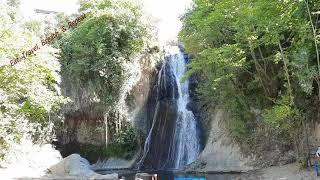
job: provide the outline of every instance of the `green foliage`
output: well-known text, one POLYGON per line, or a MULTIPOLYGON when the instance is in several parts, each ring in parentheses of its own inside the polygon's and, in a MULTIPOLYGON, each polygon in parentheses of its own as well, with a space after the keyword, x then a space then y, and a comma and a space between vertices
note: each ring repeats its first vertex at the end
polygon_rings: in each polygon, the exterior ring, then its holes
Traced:
POLYGON ((107 156, 110 157, 122 158, 129 159, 133 157, 137 150, 137 147, 139 147, 138 140, 139 136, 137 131, 138 130, 134 129, 130 124, 120 130, 120 132, 116 135, 115 140, 114 142, 108 145, 106 152, 107 156))
POLYGON ((281 97, 275 105, 270 108, 272 109, 266 109, 263 113, 262 115, 264 119, 268 124, 277 129, 282 130, 288 131, 292 128, 289 126, 293 126, 295 123, 289 121, 296 120, 296 117, 299 117, 299 111, 294 107, 290 104, 290 97, 286 95, 286 96, 281 97))
MULTIPOLYGON (((227 122, 231 135, 242 144, 247 143, 253 143, 252 139, 259 127, 263 127, 275 130, 275 134, 288 136, 288 142, 292 142, 294 132, 298 132, 302 122, 306 119, 303 112, 314 113, 304 105, 318 102, 312 102, 319 94, 315 92, 319 87, 319 78, 316 52, 311 24, 317 24, 317 15, 312 16, 310 20, 308 15, 307 6, 314 12, 319 11, 319 4, 315 1, 241 0, 227 0, 223 1, 209 0, 194 0, 195 5, 183 18, 183 28, 179 35, 187 50, 193 58, 186 76, 198 75, 201 79, 198 91, 205 104, 213 107, 218 104, 228 111, 231 116, 231 120, 227 122)), ((319 34, 319 29, 315 29, 316 33, 319 34)))
MULTIPOLYGON (((54 28, 51 23, 45 25, 41 22, 24 20, 17 12, 19 1, 15 0, 0 1, 0 60, 0 161, 9 152, 12 145, 20 142, 21 139, 31 137, 33 141, 39 143, 48 142, 54 138, 53 128, 61 119, 59 112, 61 105, 67 102, 66 98, 61 96, 59 87, 60 79, 69 78, 76 83, 73 87, 86 88, 91 90, 100 103, 98 108, 105 112, 112 109, 119 100, 120 92, 126 79, 129 75, 128 70, 128 65, 136 63, 137 57, 143 48, 148 47, 151 37, 151 28, 144 20, 140 6, 128 0, 104 0, 80 1, 80 13, 86 13, 86 18, 76 26, 65 32, 55 39, 53 45, 40 46, 35 55, 29 56, 14 66, 10 66, 10 60, 17 56, 21 56, 22 52, 29 50, 41 41, 44 34, 49 34, 54 28)), ((128 158, 134 154, 138 138, 132 128, 126 128, 117 135, 114 148, 118 151, 110 150, 115 154, 128 158)), ((65 19, 75 19, 59 13, 58 18, 58 25, 67 25, 65 19)), ((88 149, 87 155, 91 152, 101 152, 101 149, 88 149)))
POLYGON ((60 45, 61 51, 61 57, 62 71, 67 77, 79 79, 83 86, 91 87, 96 92, 102 103, 111 105, 117 101, 119 97, 119 92, 126 77, 124 70, 125 64, 133 59, 135 55, 145 46, 146 39, 148 35, 147 27, 141 21, 141 15, 139 7, 126 1, 117 2, 111 1, 97 1, 90 2, 82 2, 82 11, 87 12, 87 18, 73 31, 71 35, 65 42, 60 45))
POLYGON ((99 146, 85 144, 81 144, 80 147, 80 152, 79 152, 81 155, 82 156, 89 160, 90 160, 92 156, 95 156, 101 158, 101 159, 106 158, 107 158, 107 155, 106 150, 104 146, 103 147, 99 146))
POLYGON ((46 121, 47 117, 47 112, 44 107, 40 106, 36 104, 31 104, 33 103, 29 101, 31 100, 26 100, 23 104, 23 105, 19 110, 19 112, 25 114, 28 119, 32 122, 37 122, 42 123, 46 121))
POLYGON ((57 85, 59 66, 58 61, 55 54, 57 50, 49 47, 42 47, 39 54, 28 57, 14 66, 10 66, 10 61, 16 56, 21 56, 21 53, 33 47, 40 39, 39 35, 44 27, 42 23, 35 21, 26 21, 15 13, 17 8, 18 1, 14 0, 7 4, 6 1, 0 1, 0 7, 2 10, 0 14, 0 56, 1 60, 0 73, 0 160, 3 160, 13 144, 20 143, 21 138, 27 138, 31 137, 33 141, 41 142, 48 142, 54 137, 52 130, 53 122, 49 120, 49 114, 52 114, 60 109, 60 105, 66 102, 66 99, 59 95, 57 85))

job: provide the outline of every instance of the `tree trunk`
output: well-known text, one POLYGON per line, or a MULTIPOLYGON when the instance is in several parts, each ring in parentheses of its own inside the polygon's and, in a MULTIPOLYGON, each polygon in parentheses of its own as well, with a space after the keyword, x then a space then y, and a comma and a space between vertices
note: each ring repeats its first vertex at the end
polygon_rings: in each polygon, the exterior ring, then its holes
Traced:
POLYGON ((105 124, 105 144, 107 150, 108 144, 108 113, 105 114, 105 120, 104 118, 105 124))
POLYGON ((290 99, 290 105, 293 105, 293 99, 291 85, 290 81, 290 77, 287 63, 285 58, 283 49, 279 40, 279 47, 281 55, 284 65, 285 75, 287 80, 288 86, 288 91, 290 99))
POLYGON ((317 63, 318 69, 318 76, 316 81, 318 86, 318 99, 320 102, 320 84, 319 80, 320 76, 320 60, 318 48, 317 41, 317 32, 315 26, 314 26, 310 10, 308 0, 306 0, 304 1, 306 5, 309 18, 312 29, 314 41, 315 46, 316 50, 317 63))
POLYGON ((268 96, 269 98, 270 93, 268 87, 266 87, 263 79, 264 77, 268 79, 269 78, 265 77, 267 75, 264 75, 264 71, 263 71, 261 66, 260 65, 256 56, 253 48, 251 44, 251 42, 249 42, 250 49, 252 58, 253 58, 255 67, 256 70, 261 84, 263 88, 264 92, 267 98, 268 96))

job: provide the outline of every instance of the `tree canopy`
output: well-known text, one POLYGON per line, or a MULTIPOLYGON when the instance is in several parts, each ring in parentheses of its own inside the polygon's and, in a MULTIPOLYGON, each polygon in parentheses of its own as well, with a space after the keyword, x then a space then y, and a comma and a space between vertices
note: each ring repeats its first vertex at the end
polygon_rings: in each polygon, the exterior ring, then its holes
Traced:
POLYGON ((274 134, 287 138, 289 142, 297 139, 295 135, 306 121, 311 121, 313 115, 317 115, 319 110, 307 107, 313 104, 319 104, 320 92, 319 84, 320 70, 318 50, 319 38, 319 14, 313 13, 319 10, 320 4, 315 0, 302 0, 298 1, 292 0, 283 1, 273 0, 226 0, 222 1, 208 0, 194 0, 194 7, 182 17, 183 21, 183 28, 179 35, 181 40, 185 45, 187 51, 191 53, 192 59, 187 76, 195 74, 201 77, 198 91, 202 98, 204 103, 212 107, 218 105, 228 110, 232 117, 229 125, 231 134, 242 144, 256 143, 257 132, 265 126, 273 130, 274 134))
POLYGON ((0 76, 0 159, 4 158, 12 144, 20 142, 22 138, 30 135, 35 142, 43 142, 51 139, 51 135, 53 122, 49 119, 51 115, 59 110, 61 104, 65 103, 67 99, 63 97, 59 94, 58 81, 60 66, 56 54, 58 50, 50 47, 41 49, 36 55, 28 57, 14 66, 11 66, 9 62, 16 56, 21 56, 21 53, 31 48, 40 38, 39 34, 43 33, 44 26, 40 22, 34 21, 25 21, 17 12, 17 4, 12 1, 1 1, 0 4, 1 11, 0 16, 0 58, 1 56, 0 76))
POLYGON ((138 5, 124 1, 100 1, 81 1, 81 12, 88 13, 88 17, 77 28, 73 30, 71 36, 60 45, 61 51, 61 56, 62 72, 71 77, 80 80, 81 84, 88 86, 90 84, 94 89, 103 103, 110 104, 117 102, 119 94, 119 90, 122 86, 127 74, 123 71, 126 63, 132 61, 137 54, 143 50, 146 46, 151 35, 148 27, 146 23, 142 21, 142 14, 141 9, 138 5))
MULTIPOLYGON (((0 160, 4 159, 13 144, 18 143, 24 137, 29 137, 36 143, 50 142, 55 138, 54 126, 60 124, 64 119, 61 113, 62 105, 69 102, 69 98, 63 96, 61 92, 61 80, 67 78, 76 82, 79 87, 88 87, 97 95, 103 107, 111 110, 118 101, 121 90, 125 81, 129 75, 126 71, 127 64, 137 59, 138 54, 147 46, 153 37, 151 33, 151 26, 144 21, 141 7, 137 4, 126 0, 116 1, 106 0, 80 1, 80 13, 69 16, 60 13, 56 18, 58 25, 54 28, 54 23, 50 24, 41 21, 31 20, 25 20, 18 12, 19 1, 15 0, 0 1, 0 54, 1 60, 0 65, 0 160), (68 26, 66 19, 72 20, 81 15, 85 14, 86 18, 56 36, 44 47, 38 44, 55 29, 59 29, 63 25, 68 26), (42 47, 32 55, 28 56, 13 66, 10 65, 10 61, 25 51, 30 50, 36 44, 42 47)), ((134 132, 129 125, 126 131, 134 132)), ((124 151, 135 151, 127 149, 124 151)))

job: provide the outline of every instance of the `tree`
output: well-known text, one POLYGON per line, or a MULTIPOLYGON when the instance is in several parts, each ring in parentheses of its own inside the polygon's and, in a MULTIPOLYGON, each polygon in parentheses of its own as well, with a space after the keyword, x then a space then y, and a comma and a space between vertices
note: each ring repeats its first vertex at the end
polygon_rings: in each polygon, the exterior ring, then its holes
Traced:
POLYGON ((317 1, 287 1, 243 0, 239 1, 233 0, 220 1, 210 0, 195 0, 193 8, 183 16, 183 28, 179 35, 187 50, 193 58, 186 76, 193 74, 199 75, 201 79, 198 91, 205 104, 214 107, 218 104, 228 111, 232 117, 229 123, 230 133, 240 142, 251 142, 257 132, 262 130, 257 128, 263 126, 267 130, 273 129, 283 137, 287 137, 287 142, 292 143, 298 139, 295 132, 300 132, 302 124, 305 128, 306 114, 316 113, 305 106, 314 102, 309 97, 320 96, 314 90, 319 90, 319 62, 319 57, 316 37, 319 27, 315 24, 316 20, 311 14, 319 8, 317 1), (259 119, 263 119, 262 123, 259 119))
POLYGON ((67 100, 59 94, 59 89, 57 84, 58 78, 59 64, 55 54, 58 50, 48 47, 43 47, 36 55, 30 56, 20 62, 14 66, 10 66, 10 61, 17 56, 21 56, 22 52, 31 49, 40 39, 39 34, 41 23, 35 22, 29 22, 20 17, 19 14, 15 13, 17 1, 8 1, 8 3, 1 1, 0 6, 2 10, 0 14, 0 56, 2 60, 0 68, 0 158, 4 159, 10 148, 15 143, 19 143, 21 139, 31 137, 34 142, 49 142, 53 137, 52 127, 54 123, 50 118, 50 115, 59 110, 61 104, 67 100))

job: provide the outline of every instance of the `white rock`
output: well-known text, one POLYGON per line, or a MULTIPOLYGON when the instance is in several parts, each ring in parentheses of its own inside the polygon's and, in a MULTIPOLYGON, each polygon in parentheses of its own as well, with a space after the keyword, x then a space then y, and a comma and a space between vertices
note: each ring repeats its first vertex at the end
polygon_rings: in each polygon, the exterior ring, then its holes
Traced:
POLYGON ((90 169, 90 164, 87 160, 83 158, 78 154, 73 154, 65 158, 57 164, 49 168, 49 172, 54 176, 71 176, 82 177, 86 177, 90 179, 118 179, 118 174, 115 173, 107 175, 101 175, 97 173, 90 169))

